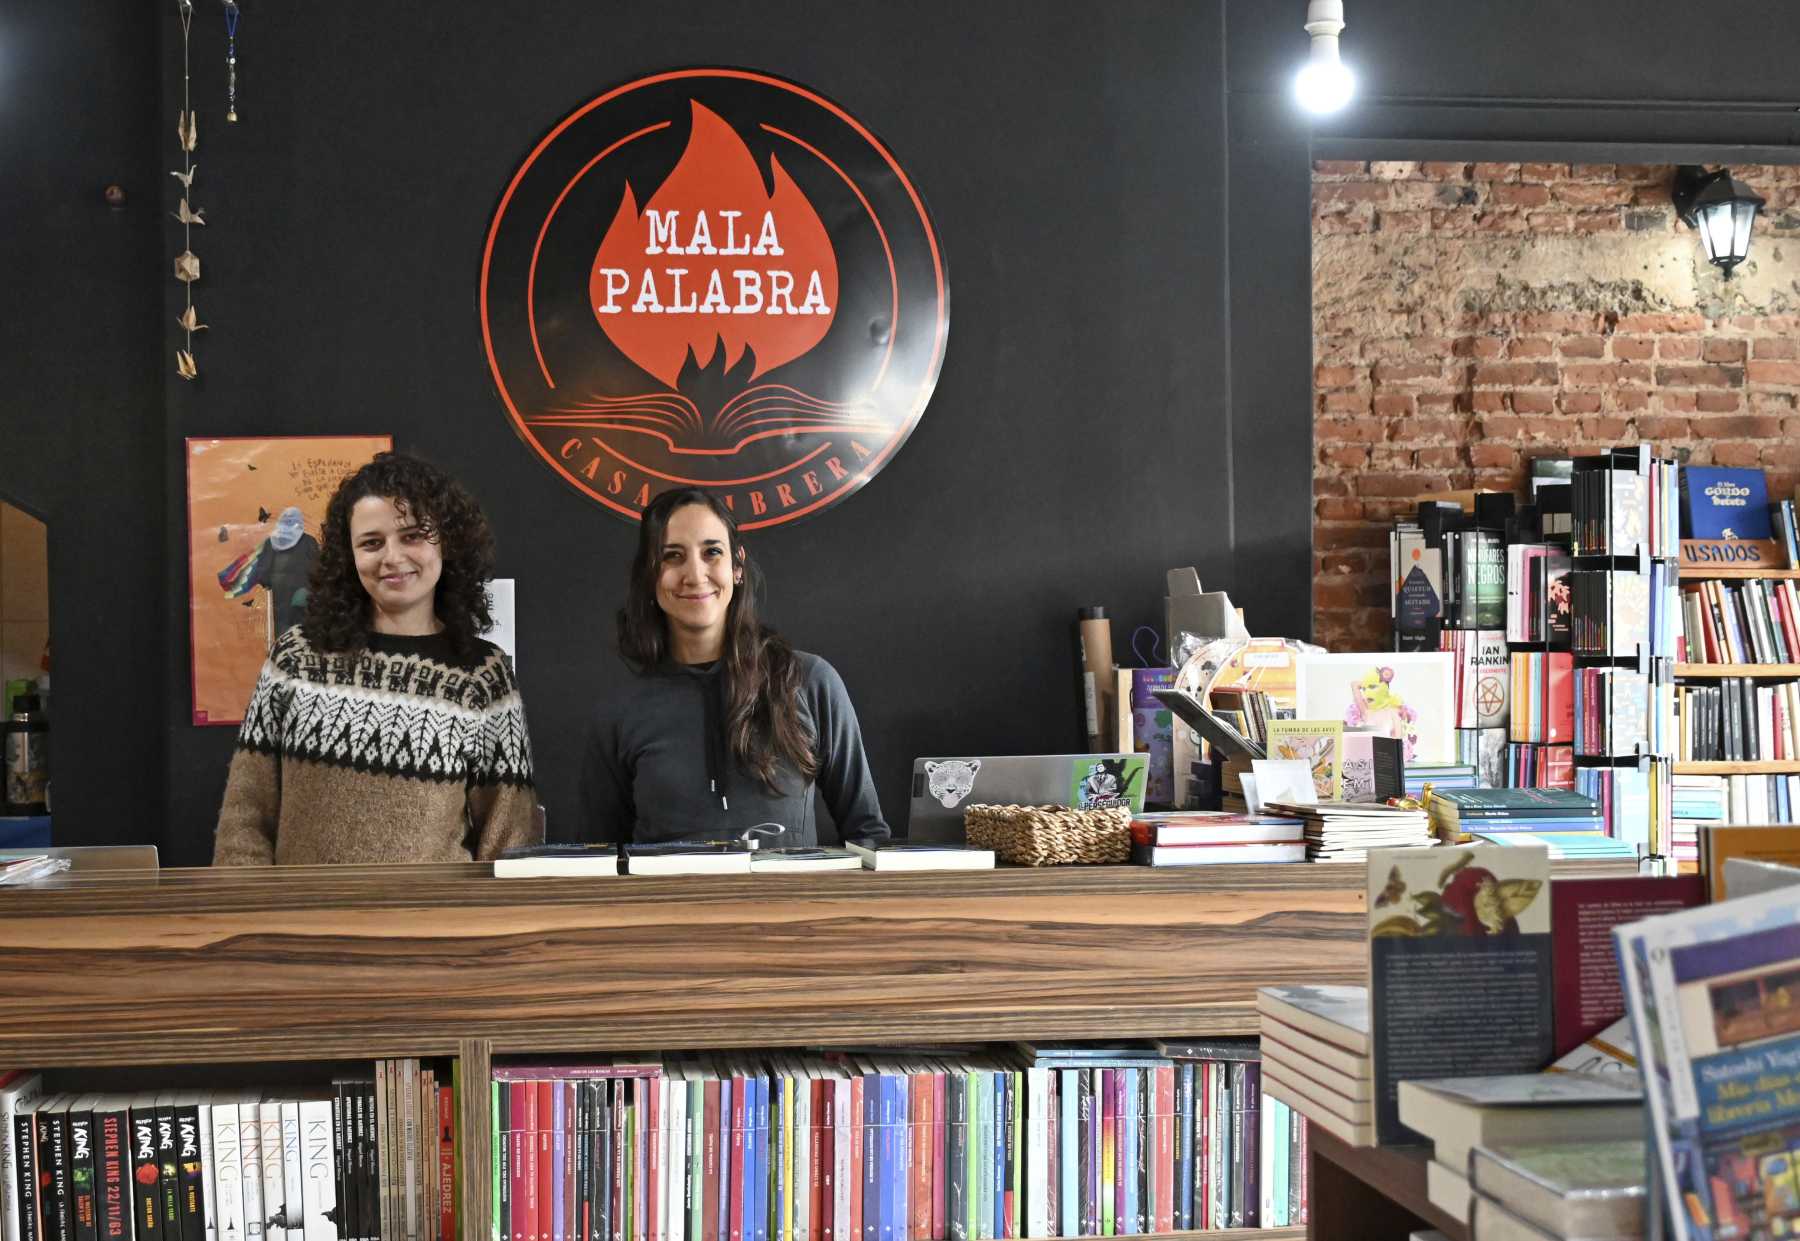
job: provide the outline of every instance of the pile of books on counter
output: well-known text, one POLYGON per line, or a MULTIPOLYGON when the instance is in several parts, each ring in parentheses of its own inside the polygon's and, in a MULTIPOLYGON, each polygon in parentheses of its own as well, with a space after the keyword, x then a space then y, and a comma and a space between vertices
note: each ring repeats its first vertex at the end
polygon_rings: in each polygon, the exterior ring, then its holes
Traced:
POLYGON ((1303 819, 1307 860, 1318 862, 1365 862, 1370 848, 1429 846, 1435 843, 1426 811, 1374 803, 1324 802, 1309 804, 1270 802, 1263 807, 1269 812, 1303 819))
MULTIPOLYGON (((1510 1144, 1574 1143, 1627 1141, 1644 1133, 1646 1123, 1640 1077, 1630 1073, 1546 1073, 1399 1082, 1399 1116, 1404 1124, 1433 1143, 1433 1157, 1427 1168, 1427 1194, 1433 1205, 1465 1223, 1472 1218, 1474 1202, 1470 1171, 1474 1154, 1510 1144)), ((1486 1213, 1498 1216, 1485 1234, 1530 1238, 1531 1232, 1501 1233, 1508 1211, 1495 1200, 1486 1213)), ((1641 1190, 1646 1170, 1640 1137, 1637 1180, 1641 1190)), ((1612 1238, 1616 1233, 1575 1233, 1577 1237, 1612 1238)))
POLYGON ((1374 1080, 1370 1048, 1368 990, 1360 986, 1279 986, 1261 988, 1257 995, 1265 1093, 1353 1147, 1375 1145, 1374 1080))
POLYGON ((1562 789, 1516 788, 1512 789, 1434 789, 1429 800, 1430 819, 1438 834, 1447 843, 1467 842, 1474 834, 1489 838, 1513 832, 1605 835, 1605 825, 1599 805, 1592 797, 1562 789))
POLYGON ((1191 811, 1140 814, 1131 821, 1132 861, 1137 864, 1164 867, 1238 863, 1280 863, 1307 861, 1303 819, 1298 817, 1191 811))

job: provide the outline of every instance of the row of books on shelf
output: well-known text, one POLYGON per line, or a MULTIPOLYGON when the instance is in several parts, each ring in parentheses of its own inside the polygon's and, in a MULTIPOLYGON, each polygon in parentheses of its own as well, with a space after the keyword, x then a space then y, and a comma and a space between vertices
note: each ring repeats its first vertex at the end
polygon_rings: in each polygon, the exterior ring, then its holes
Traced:
POLYGON ((1255 1039, 1200 1044, 1134 1045, 1000 1048, 990 1052, 844 1053, 730 1053, 636 1057, 601 1063, 498 1066, 493 1086, 495 1241, 552 1241, 569 1237, 637 1241, 957 1241, 1144 1234, 1189 1229, 1284 1227, 1306 1222, 1306 1130, 1284 1106, 1263 1101, 1255 1039))
POLYGON ((1710 683, 1684 683, 1675 690, 1674 703, 1678 723, 1677 758, 1698 761, 1787 761, 1800 756, 1800 681, 1769 682, 1728 676, 1710 683))
POLYGON ((1652 457, 1647 446, 1638 446, 1575 459, 1571 480, 1572 550, 1576 556, 1655 557, 1674 558, 1678 553, 1681 534, 1681 469, 1675 461, 1652 457))
POLYGON ((1775 581, 1755 579, 1736 584, 1715 580, 1687 584, 1682 591, 1683 658, 1695 663, 1800 663, 1800 597, 1792 580, 1775 581))
POLYGON ((281 1091, 187 1091, 104 1094, 46 1092, 43 1075, 21 1071, 0 1075, 0 1165, 6 1172, 0 1211, 6 1241, 449 1241, 456 1237, 455 1118, 452 1085, 418 1060, 382 1060, 369 1077, 337 1080, 327 1089, 295 1096, 281 1091))
POLYGON ((1572 571, 1568 576, 1571 599, 1571 650, 1577 656, 1601 658, 1639 657, 1675 659, 1680 628, 1679 569, 1673 561, 1654 561, 1642 570, 1572 571))

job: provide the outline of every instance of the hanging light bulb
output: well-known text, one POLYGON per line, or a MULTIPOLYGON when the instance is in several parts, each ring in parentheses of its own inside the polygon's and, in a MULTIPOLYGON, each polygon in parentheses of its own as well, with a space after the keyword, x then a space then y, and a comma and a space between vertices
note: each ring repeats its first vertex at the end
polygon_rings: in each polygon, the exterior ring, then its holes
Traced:
POLYGON ((1309 58, 1295 79, 1295 92, 1301 106, 1311 112, 1321 114, 1338 111, 1348 103, 1354 93, 1354 77, 1339 57, 1339 37, 1345 25, 1342 0, 1309 0, 1305 30, 1312 36, 1309 58))

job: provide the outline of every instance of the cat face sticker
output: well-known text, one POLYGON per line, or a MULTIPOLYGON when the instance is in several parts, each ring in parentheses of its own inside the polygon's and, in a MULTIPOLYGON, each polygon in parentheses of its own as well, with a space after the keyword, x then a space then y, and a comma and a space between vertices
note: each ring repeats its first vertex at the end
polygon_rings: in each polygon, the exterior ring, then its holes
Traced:
POLYGON ((980 759, 966 760, 926 761, 924 765, 930 792, 945 808, 955 808, 972 793, 974 780, 980 769, 980 759))

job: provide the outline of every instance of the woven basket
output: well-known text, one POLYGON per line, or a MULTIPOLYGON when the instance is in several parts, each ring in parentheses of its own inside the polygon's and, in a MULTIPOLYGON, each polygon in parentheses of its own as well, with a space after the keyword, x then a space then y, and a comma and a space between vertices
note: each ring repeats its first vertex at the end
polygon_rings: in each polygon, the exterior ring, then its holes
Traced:
POLYGON ((968 846, 993 850, 999 859, 1010 864, 1032 866, 1121 863, 1129 860, 1131 811, 1126 807, 1081 810, 1061 806, 973 805, 965 807, 965 827, 968 846))

